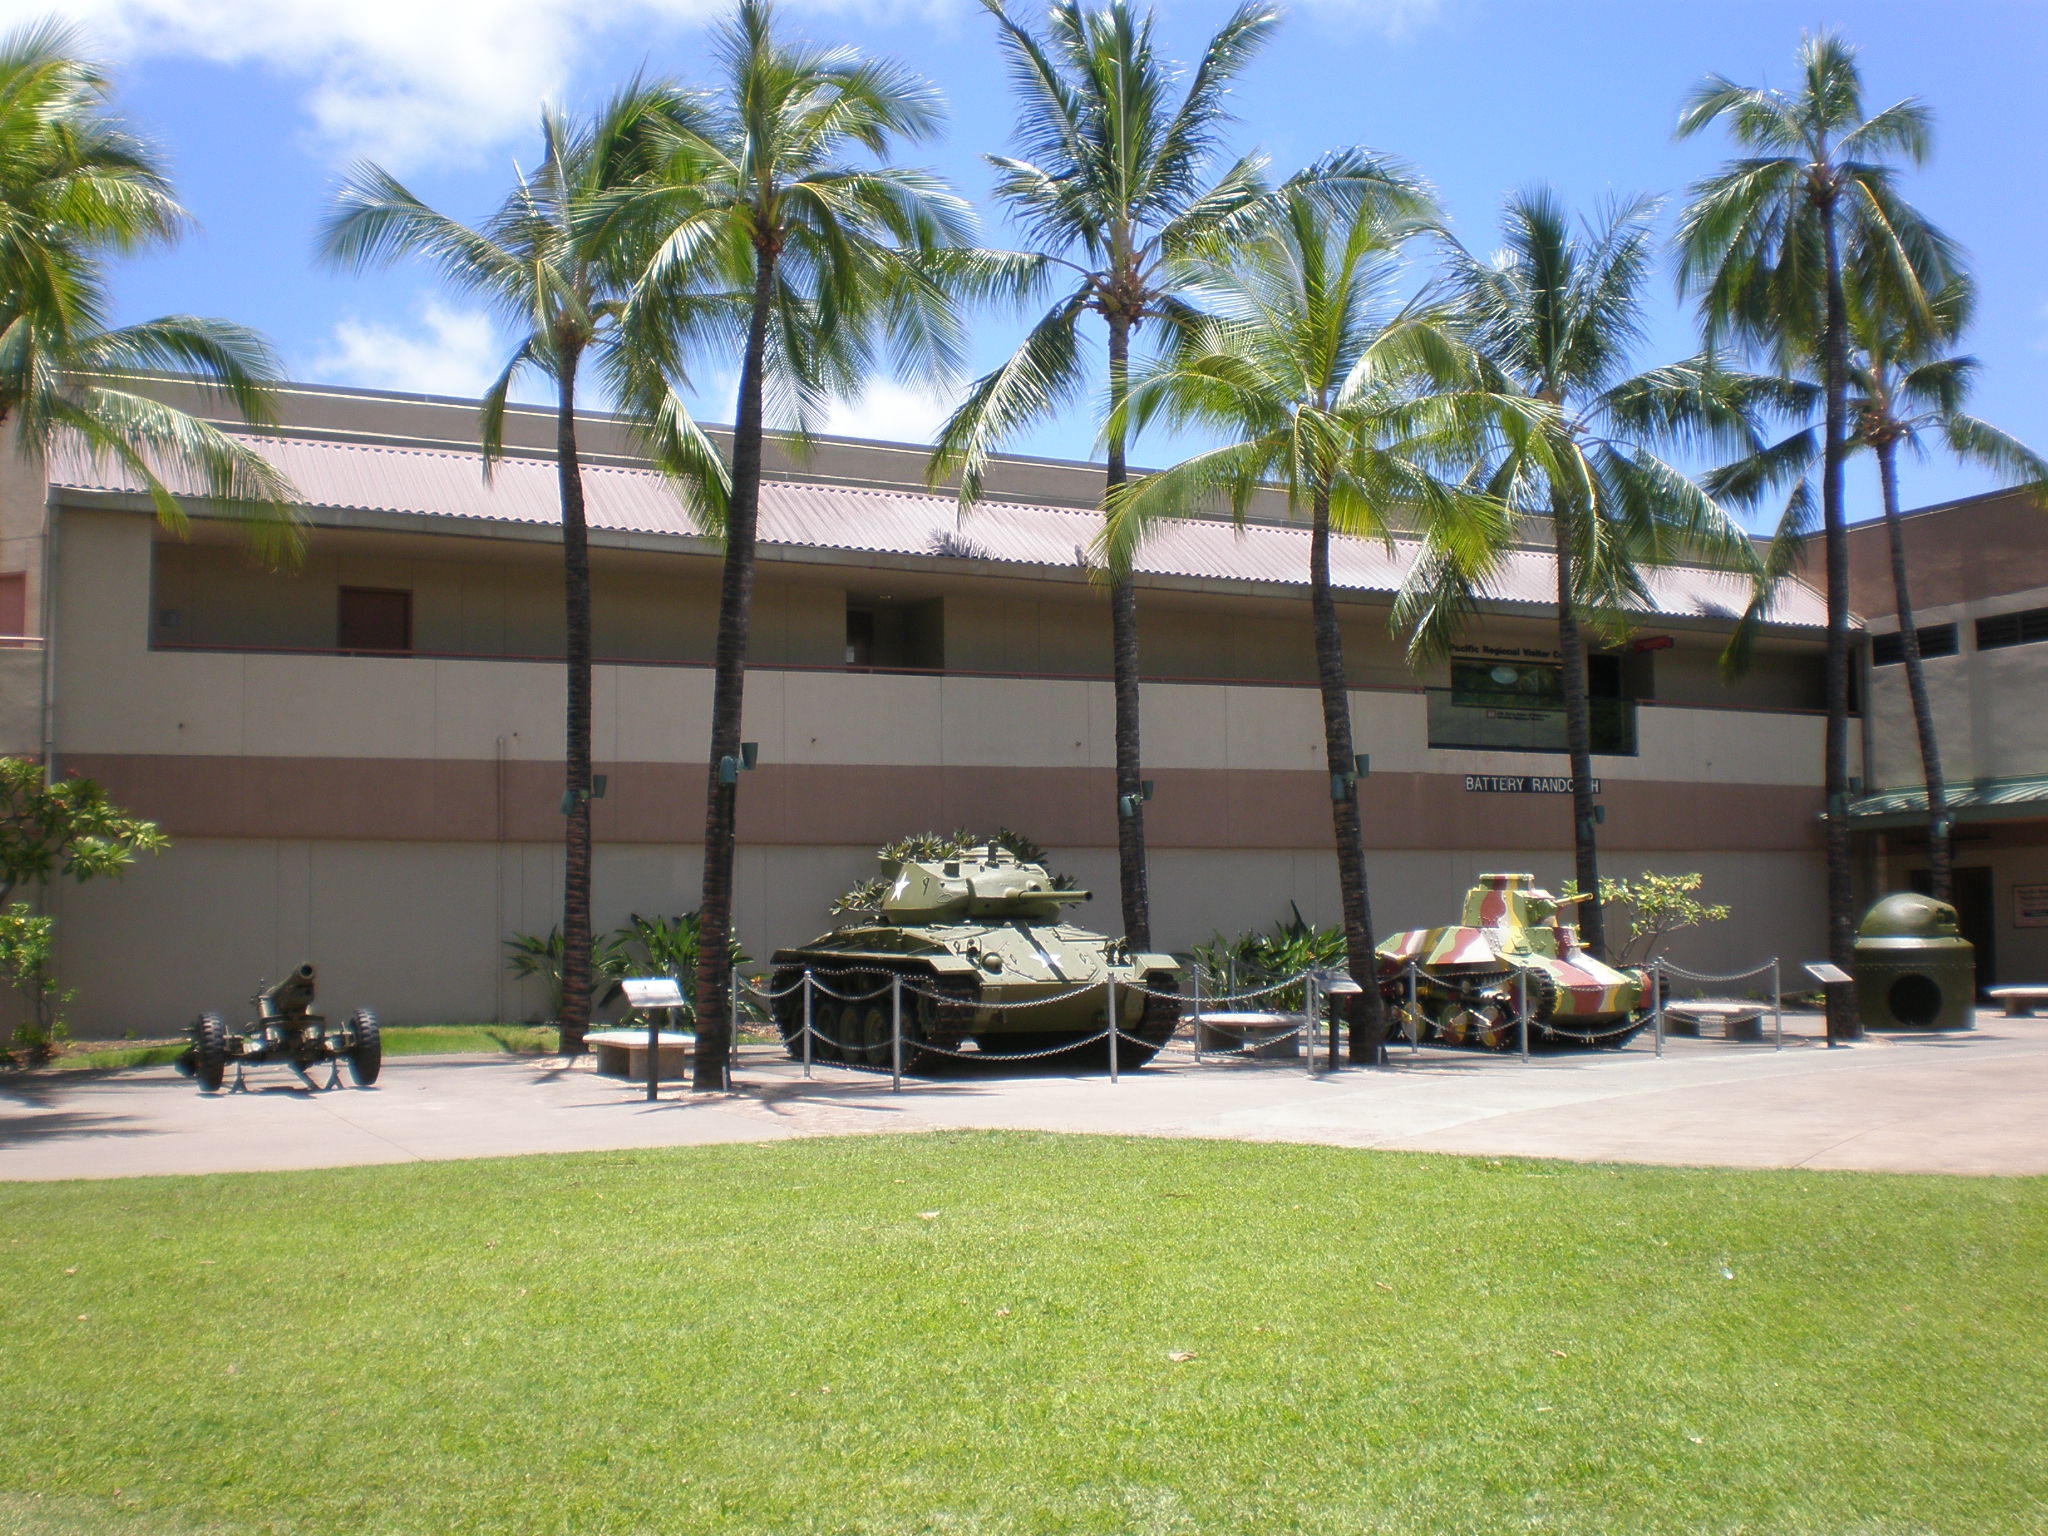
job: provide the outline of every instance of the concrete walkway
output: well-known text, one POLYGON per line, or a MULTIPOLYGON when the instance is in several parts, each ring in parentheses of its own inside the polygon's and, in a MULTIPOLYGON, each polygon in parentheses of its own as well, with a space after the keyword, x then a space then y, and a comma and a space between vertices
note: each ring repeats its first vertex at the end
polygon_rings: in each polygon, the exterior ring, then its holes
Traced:
POLYGON ((997 1075, 984 1068, 890 1090, 888 1079, 820 1066, 811 1083, 777 1049, 749 1048, 735 1094, 695 1097, 670 1088, 651 1106, 638 1086, 596 1076, 587 1063, 509 1058, 398 1058, 388 1063, 377 1089, 308 1094, 280 1067, 251 1073, 251 1093, 205 1097, 168 1068, 16 1080, 0 1088, 0 1179, 49 1179, 294 1168, 953 1128, 1000 1128, 1287 1141, 1445 1152, 1682 1164, 1988 1174, 2048 1174, 2048 1020, 2006 1020, 1988 1012, 1964 1035, 1874 1038, 1850 1048, 1824 1049, 1813 1018, 1788 1020, 1787 1049, 1674 1039, 1660 1060, 1645 1039, 1620 1052, 1540 1056, 1530 1063, 1476 1052, 1396 1050, 1392 1069, 1312 1077, 1298 1064, 1164 1057, 1142 1073, 997 1075))

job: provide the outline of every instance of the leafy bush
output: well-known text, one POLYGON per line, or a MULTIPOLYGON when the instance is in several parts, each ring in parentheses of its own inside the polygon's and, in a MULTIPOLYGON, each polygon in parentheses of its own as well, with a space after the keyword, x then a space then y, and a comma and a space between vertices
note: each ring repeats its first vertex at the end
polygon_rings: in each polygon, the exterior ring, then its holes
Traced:
MULTIPOLYGON (((667 975, 684 983, 685 997, 697 964, 701 927, 699 912, 694 910, 675 917, 631 915, 628 925, 593 939, 591 995, 595 1008, 609 1007, 623 995, 622 981, 629 976, 667 975)), ((515 934, 505 942, 508 966, 519 979, 540 979, 549 989, 550 1017, 560 1017, 562 997, 563 939, 558 925, 545 935, 515 934)), ((748 963, 736 936, 729 941, 733 964, 748 963)))
MULTIPOLYGON (((154 823, 129 815, 111 803, 99 783, 82 777, 49 782, 41 764, 21 758, 0 758, 0 902, 6 902, 24 882, 42 886, 54 877, 79 882, 122 875, 138 853, 158 853, 169 841, 154 823)), ((28 902, 14 902, 0 913, 0 975, 22 995, 28 1015, 14 1031, 6 1061, 44 1062, 67 1032, 63 1011, 74 995, 61 987, 54 968, 54 917, 37 913, 28 902)))
POLYGON ((0 971, 26 1001, 29 1015, 13 1029, 9 1059, 36 1066, 46 1062, 69 1033, 63 1011, 75 994, 60 987, 53 969, 55 918, 37 913, 26 903, 14 903, 0 914, 0 971))
MULTIPOLYGON (((544 935, 517 933, 505 941, 507 964, 518 979, 540 979, 548 990, 548 1019, 560 1019, 564 995, 563 965, 565 945, 559 924, 544 935)), ((619 979, 628 974, 629 958, 619 933, 594 937, 591 958, 591 998, 598 1005, 616 994, 619 979)))
MULTIPOLYGON (((1610 962, 1617 966, 1642 965, 1658 954, 1666 937, 1675 930, 1727 920, 1731 909, 1726 905, 1701 902, 1697 895, 1703 884, 1702 873, 1666 874, 1647 872, 1631 880, 1602 877, 1599 883, 1601 906, 1610 912, 1618 908, 1626 912, 1627 936, 1614 950, 1610 962)), ((1567 897, 1578 895, 1576 882, 1566 882, 1562 894, 1567 897)))
MULTIPOLYGON (((1277 922, 1270 931, 1248 930, 1232 938, 1217 932, 1209 943, 1196 947, 1192 956, 1204 974, 1204 989, 1213 993, 1245 993, 1297 976, 1306 970, 1343 969, 1348 956, 1342 927, 1317 928, 1304 918, 1295 903, 1290 903, 1290 918, 1277 922)), ((1298 983, 1244 1005, 1278 1011, 1296 1011, 1305 1004, 1304 986, 1298 983)))

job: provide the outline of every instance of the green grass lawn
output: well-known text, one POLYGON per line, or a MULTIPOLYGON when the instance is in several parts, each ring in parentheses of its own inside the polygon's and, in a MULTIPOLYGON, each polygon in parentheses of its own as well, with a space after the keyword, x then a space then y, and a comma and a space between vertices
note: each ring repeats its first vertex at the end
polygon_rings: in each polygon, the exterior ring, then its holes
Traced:
POLYGON ((430 1533, 1094 1533, 1463 1532, 2038 1533, 2048 1526, 2048 1181, 1669 1170, 1364 1153, 1327 1148, 1008 1134, 865 1138, 263 1175, 0 1186, 0 1275, 9 1304, 0 1363, 0 1531, 430 1533))
MULTIPOLYGON (((441 1054, 546 1054, 556 1049, 557 1033, 552 1027, 517 1024, 442 1024, 411 1026, 385 1026, 381 1035, 386 1056, 441 1054)), ((187 1047, 188 1040, 121 1042, 84 1041, 71 1043, 40 1071, 107 1070, 171 1064, 187 1047)))

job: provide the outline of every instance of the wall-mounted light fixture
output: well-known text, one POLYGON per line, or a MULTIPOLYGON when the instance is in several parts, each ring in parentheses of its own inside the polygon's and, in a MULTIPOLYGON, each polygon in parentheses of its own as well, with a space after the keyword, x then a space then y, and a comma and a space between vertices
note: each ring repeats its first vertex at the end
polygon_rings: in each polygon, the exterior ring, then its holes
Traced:
POLYGON ((754 769, 758 759, 758 742, 741 742, 738 758, 729 755, 722 756, 719 762, 718 780, 721 785, 736 785, 740 771, 754 769))
POLYGON ((1121 819, 1130 819, 1136 817, 1139 803, 1154 799, 1155 781, 1143 780, 1138 793, 1120 795, 1118 799, 1118 814, 1121 819))
POLYGON ((607 784, 607 776, 603 774, 592 774, 589 789, 579 795, 577 791, 565 790, 560 803, 561 813, 566 816, 571 814, 578 800, 592 800, 604 798, 607 784))
POLYGON ((1370 768, 1370 754, 1357 754, 1353 759, 1354 767, 1351 771, 1332 773, 1331 778, 1331 796, 1334 802, 1345 799, 1356 782, 1369 776, 1370 768))

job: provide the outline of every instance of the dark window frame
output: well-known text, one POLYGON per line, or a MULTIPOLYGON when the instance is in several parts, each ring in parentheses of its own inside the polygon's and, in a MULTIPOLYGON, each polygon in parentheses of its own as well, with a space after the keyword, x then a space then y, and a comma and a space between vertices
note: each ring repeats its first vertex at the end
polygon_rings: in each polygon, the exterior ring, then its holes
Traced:
POLYGON ((2048 641, 2048 608, 2036 608, 1980 617, 1975 622, 1975 645, 1980 652, 2048 641))
MULTIPOLYGON (((1934 659, 1960 654, 1960 635, 1958 623, 1952 622, 1916 627, 1915 632, 1921 659, 1934 659)), ((1901 632, 1887 632, 1871 635, 1871 659, 1874 666, 1903 665, 1904 651, 1901 632)))
POLYGON ((414 650, 413 592, 409 589, 355 586, 343 585, 337 591, 337 649, 346 652, 371 652, 381 654, 409 654, 414 650), (359 629, 352 638, 349 611, 351 598, 403 599, 402 643, 395 645, 367 643, 359 629))

